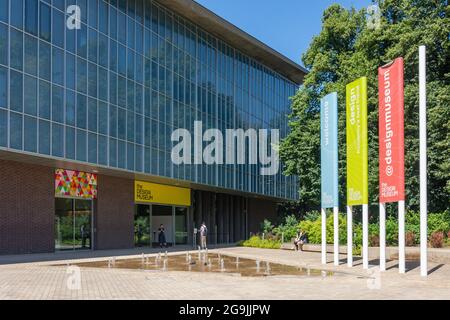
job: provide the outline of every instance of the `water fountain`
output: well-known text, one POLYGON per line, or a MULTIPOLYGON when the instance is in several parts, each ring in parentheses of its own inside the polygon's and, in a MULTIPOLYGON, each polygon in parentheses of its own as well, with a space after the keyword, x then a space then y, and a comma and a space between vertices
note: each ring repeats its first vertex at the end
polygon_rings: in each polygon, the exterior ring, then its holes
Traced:
POLYGON ((190 256, 188 251, 187 253, 186 251, 186 262, 189 262, 189 256, 190 256))
POLYGON ((168 251, 165 251, 165 256, 164 254, 165 259, 168 259, 168 251))
POLYGON ((159 252, 157 258, 158 261, 162 260, 161 259, 161 252, 159 252))
POLYGON ((198 260, 201 261, 201 248, 202 247, 198 246, 198 260))
POLYGON ((235 256, 228 256, 221 252, 220 259, 216 258, 217 251, 208 256, 206 254, 206 250, 202 250, 202 260, 198 261, 195 251, 186 255, 186 251, 181 254, 173 254, 165 259, 163 250, 159 256, 157 252, 153 255, 145 254, 140 254, 136 257, 128 259, 123 259, 115 257, 108 257, 103 261, 95 261, 76 264, 82 267, 89 267, 110 269, 115 268, 135 269, 159 271, 210 272, 225 273, 229 272, 238 273, 244 276, 260 276, 268 277, 276 275, 283 275, 308 276, 319 279, 324 279, 334 275, 326 270, 317 270, 308 265, 300 266, 292 266, 279 264, 272 261, 251 259, 235 256))

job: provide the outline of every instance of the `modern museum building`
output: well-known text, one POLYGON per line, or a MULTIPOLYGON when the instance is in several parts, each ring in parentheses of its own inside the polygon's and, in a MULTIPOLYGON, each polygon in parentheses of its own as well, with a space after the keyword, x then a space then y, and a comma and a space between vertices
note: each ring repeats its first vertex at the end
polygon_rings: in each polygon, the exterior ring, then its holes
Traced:
POLYGON ((169 245, 192 245, 196 237, 194 231, 204 221, 208 228, 208 242, 212 244, 233 243, 248 238, 251 233, 259 232, 261 221, 275 219, 278 203, 298 198, 297 178, 284 176, 282 166, 270 174, 260 174, 269 162, 248 160, 276 152, 276 142, 270 132, 277 128, 280 140, 287 135, 291 99, 304 79, 305 69, 195 2, 186 0, 0 0, 0 254, 38 253, 65 250, 88 250, 119 249, 156 245, 158 227, 163 223, 169 245), (213 140, 207 132, 227 132, 231 129, 238 133, 228 139, 224 150, 214 149, 215 163, 203 158, 213 140), (174 161, 174 148, 179 142, 176 132, 192 133, 192 141, 184 141, 183 162, 174 161), (261 143, 261 138, 267 138, 267 143, 261 143))

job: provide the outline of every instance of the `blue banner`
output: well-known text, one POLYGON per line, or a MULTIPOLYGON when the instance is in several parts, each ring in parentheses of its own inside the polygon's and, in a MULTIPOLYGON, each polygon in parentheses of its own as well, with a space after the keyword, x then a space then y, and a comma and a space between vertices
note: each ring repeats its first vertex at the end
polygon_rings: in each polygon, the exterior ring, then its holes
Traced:
POLYGON ((323 98, 321 101, 321 188, 322 208, 331 208, 339 206, 338 179, 338 112, 337 93, 331 93, 323 98))

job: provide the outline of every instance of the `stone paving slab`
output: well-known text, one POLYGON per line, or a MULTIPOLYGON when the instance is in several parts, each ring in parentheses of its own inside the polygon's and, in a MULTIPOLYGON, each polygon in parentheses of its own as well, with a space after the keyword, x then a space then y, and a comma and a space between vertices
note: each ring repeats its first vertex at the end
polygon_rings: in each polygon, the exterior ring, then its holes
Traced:
MULTIPOLYGON (((401 299, 450 299, 450 266, 444 265, 432 272, 427 280, 422 279, 417 268, 410 271, 403 275, 399 275, 394 262, 390 262, 388 271, 380 276, 380 282, 376 282, 377 278, 363 270, 360 265, 350 269, 343 265, 338 267, 327 265, 332 270, 346 272, 327 277, 286 276, 254 278, 218 273, 157 272, 137 270, 81 268, 81 290, 70 290, 67 284, 70 276, 65 265, 53 266, 46 263, 10 264, 0 266, 0 299, 74 299, 78 300, 93 299, 110 299, 169 300, 173 299, 192 300, 209 300, 218 299, 249 300, 253 299, 272 300, 342 299, 384 299, 388 300, 401 299)), ((209 252, 255 258, 262 260, 314 268, 319 266, 320 254, 312 253, 245 248, 223 248, 209 252)), ((430 269, 438 267, 430 265, 430 269)))

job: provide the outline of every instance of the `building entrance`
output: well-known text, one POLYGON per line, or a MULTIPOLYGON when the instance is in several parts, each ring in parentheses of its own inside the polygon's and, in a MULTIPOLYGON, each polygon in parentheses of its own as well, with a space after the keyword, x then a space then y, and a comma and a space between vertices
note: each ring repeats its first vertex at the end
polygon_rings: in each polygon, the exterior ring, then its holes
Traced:
POLYGON ((160 244, 160 230, 161 226, 164 227, 164 234, 165 242, 168 246, 188 244, 188 208, 181 207, 147 204, 137 204, 135 209, 134 228, 135 247, 149 246, 158 247, 160 244))
POLYGON ((59 251, 66 250, 87 250, 92 249, 92 245, 93 241, 92 236, 93 217, 92 200, 71 199, 65 198, 55 198, 55 250, 59 251))

